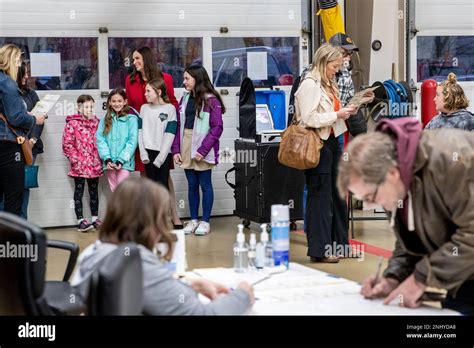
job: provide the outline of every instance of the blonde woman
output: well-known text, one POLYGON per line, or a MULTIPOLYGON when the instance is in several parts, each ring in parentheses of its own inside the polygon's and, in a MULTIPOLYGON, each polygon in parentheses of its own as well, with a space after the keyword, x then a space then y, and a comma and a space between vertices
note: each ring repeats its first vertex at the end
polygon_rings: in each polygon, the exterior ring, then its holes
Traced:
POLYGON ((434 100, 437 111, 441 113, 436 116, 430 121, 425 129, 452 128, 462 129, 470 131, 474 131, 474 115, 466 109, 469 105, 469 101, 466 96, 462 87, 457 83, 457 79, 455 73, 450 73, 447 79, 438 85, 434 100))
POLYGON ((343 62, 343 55, 340 49, 329 44, 323 44, 315 53, 313 60, 313 68, 305 77, 295 95, 297 113, 307 127, 316 128, 324 144, 321 153, 320 162, 317 167, 305 171, 308 193, 307 197, 305 219, 308 244, 308 254, 311 262, 337 263, 340 257, 349 256, 339 250, 349 250, 348 236, 347 209, 345 201, 340 199, 336 190, 337 167, 342 153, 336 138, 347 130, 345 120, 357 112, 351 105, 342 109, 335 75, 341 67, 343 62))
POLYGON ((43 125, 45 118, 45 114, 38 115, 34 116, 27 113, 26 107, 20 94, 16 79, 17 81, 18 70, 22 62, 21 51, 17 46, 10 44, 0 47, 0 113, 3 117, 0 117, 0 197, 4 196, 4 210, 20 216, 22 207, 24 186, 24 160, 20 144, 18 144, 16 136, 10 127, 14 128, 16 133, 20 136, 25 136, 34 125, 43 125))

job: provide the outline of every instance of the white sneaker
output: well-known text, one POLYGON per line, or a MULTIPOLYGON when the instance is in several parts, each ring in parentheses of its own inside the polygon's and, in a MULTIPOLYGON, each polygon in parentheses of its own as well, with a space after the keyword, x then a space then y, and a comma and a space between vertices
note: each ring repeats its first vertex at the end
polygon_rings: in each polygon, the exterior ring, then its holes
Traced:
POLYGON ((194 232, 196 236, 206 235, 210 233, 210 225, 208 222, 202 221, 201 221, 197 227, 194 232))
POLYGON ((189 235, 195 232, 195 231, 199 224, 197 220, 192 220, 188 222, 187 221, 185 228, 184 226, 184 231, 185 235, 189 235))

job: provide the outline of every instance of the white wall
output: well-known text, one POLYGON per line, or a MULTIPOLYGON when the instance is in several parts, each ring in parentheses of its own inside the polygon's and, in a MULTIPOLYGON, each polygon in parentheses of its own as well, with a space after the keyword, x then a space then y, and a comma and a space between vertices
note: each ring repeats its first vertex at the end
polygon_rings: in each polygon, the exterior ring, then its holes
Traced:
POLYGON ((391 78, 392 68, 392 63, 396 64, 398 70, 398 53, 399 49, 398 44, 398 35, 399 25, 403 25, 404 21, 398 20, 398 0, 378 0, 373 2, 372 32, 371 43, 375 40, 380 40, 382 43, 382 48, 378 51, 371 50, 370 62, 369 85, 376 81, 383 81, 391 78))
MULTIPOLYGON (((65 37, 84 36, 98 37, 100 89, 84 91, 96 98, 96 113, 102 118, 100 91, 108 91, 108 62, 107 37, 168 37, 179 36, 203 38, 203 62, 208 71, 212 72, 211 51, 211 37, 272 36, 288 36, 299 37, 301 29, 301 0, 224 0, 188 1, 181 0, 165 1, 146 0, 136 1, 116 0, 50 1, 36 0, 12 1, 0 0, 0 37, 65 37), (98 27, 108 27, 109 34, 98 34, 98 27), (229 34, 220 34, 218 29, 223 26, 229 27, 229 34)), ((73 191, 72 180, 67 177, 68 163, 62 154, 61 139, 66 114, 50 114, 43 135, 45 152, 36 160, 40 167, 40 188, 31 191, 29 215, 30 220, 42 226, 59 226, 76 224, 72 201, 73 191)), ((215 196, 213 215, 232 214, 235 206, 233 192, 224 181, 224 173, 232 164, 220 164, 213 174, 213 180, 215 196)), ((234 139, 238 137, 236 129, 236 103, 235 94, 239 88, 228 88, 229 96, 223 98, 228 111, 224 116, 224 132, 221 139, 221 148, 233 148, 234 139)), ((184 209, 179 209, 180 216, 189 216, 187 205, 187 183, 183 170, 177 169, 172 172, 178 199, 185 203, 184 209)), ((104 213, 109 190, 104 177, 100 189, 100 216, 104 213)), ((82 91, 53 91, 62 95, 59 102, 73 102, 82 91)), ((175 89, 178 99, 182 94, 182 89, 175 89)), ((84 199, 85 212, 88 213, 88 201, 84 199)))

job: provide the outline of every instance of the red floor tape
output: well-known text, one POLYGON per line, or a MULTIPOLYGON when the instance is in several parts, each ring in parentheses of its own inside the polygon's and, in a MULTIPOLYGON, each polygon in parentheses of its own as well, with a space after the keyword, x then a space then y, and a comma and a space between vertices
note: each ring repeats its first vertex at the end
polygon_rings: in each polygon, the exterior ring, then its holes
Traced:
MULTIPOLYGON (((358 249, 367 253, 370 254, 377 256, 382 256, 387 259, 391 257, 392 255, 392 251, 369 244, 355 240, 351 239, 350 238, 349 243, 354 246, 358 246, 358 249)), ((300 230, 292 232, 303 235, 305 234, 303 230, 300 230)))

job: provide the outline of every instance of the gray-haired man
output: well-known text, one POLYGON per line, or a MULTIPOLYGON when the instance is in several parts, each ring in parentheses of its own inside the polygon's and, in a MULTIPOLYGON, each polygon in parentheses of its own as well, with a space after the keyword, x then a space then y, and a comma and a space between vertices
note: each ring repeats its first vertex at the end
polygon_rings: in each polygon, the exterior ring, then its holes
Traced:
POLYGON ((427 286, 448 289, 448 295, 442 306, 474 316, 474 133, 458 130, 446 129, 422 132, 421 124, 412 117, 395 120, 382 120, 378 127, 378 132, 362 135, 349 143, 346 161, 340 161, 338 181, 339 192, 345 195, 348 189, 365 202, 373 202, 383 206, 388 213, 396 238, 395 249, 383 276, 375 283, 375 277, 370 277, 363 282, 362 293, 366 298, 385 297, 385 305, 397 298, 402 306, 417 307, 427 286))

